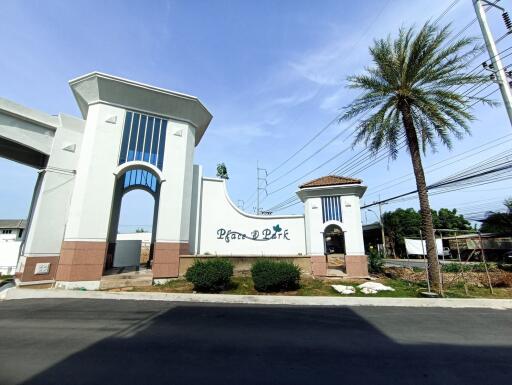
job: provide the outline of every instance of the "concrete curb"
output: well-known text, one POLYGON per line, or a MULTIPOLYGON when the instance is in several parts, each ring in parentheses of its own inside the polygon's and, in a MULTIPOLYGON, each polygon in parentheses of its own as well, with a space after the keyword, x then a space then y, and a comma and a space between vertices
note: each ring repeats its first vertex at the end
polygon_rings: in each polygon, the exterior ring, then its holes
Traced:
POLYGON ((55 298, 64 299, 102 299, 181 302, 231 304, 276 305, 307 306, 364 306, 397 307, 478 308, 493 309, 512 309, 512 300, 506 299, 451 299, 437 298, 433 299, 425 298, 376 298, 354 297, 309 297, 266 295, 240 295, 206 294, 168 293, 132 292, 115 292, 43 289, 22 289, 13 287, 0 292, 0 300, 37 299, 55 298))

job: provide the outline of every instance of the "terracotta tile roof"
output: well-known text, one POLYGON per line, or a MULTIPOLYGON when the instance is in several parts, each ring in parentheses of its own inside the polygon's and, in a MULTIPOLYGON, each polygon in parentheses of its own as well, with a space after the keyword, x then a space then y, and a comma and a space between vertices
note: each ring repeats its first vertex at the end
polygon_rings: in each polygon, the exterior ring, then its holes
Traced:
POLYGON ((351 184, 361 184, 362 180, 348 177, 343 177, 334 175, 330 175, 315 179, 299 186, 299 188, 317 187, 326 186, 344 185, 351 184))

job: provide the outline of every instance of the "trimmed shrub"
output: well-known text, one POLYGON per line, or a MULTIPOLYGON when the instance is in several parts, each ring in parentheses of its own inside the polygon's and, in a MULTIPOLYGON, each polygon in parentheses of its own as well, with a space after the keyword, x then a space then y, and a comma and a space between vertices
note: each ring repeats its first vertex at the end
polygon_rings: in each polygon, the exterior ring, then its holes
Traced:
POLYGON ((466 265, 459 263, 448 263, 442 265, 442 271, 448 273, 458 273, 463 271, 466 272, 472 271, 472 269, 471 265, 466 265))
POLYGON ((261 292, 274 292, 295 290, 300 287, 300 268, 291 262, 270 260, 261 259, 263 260, 257 260, 252 266, 251 273, 255 289, 261 292))
POLYGON ((369 273, 374 273, 372 274, 380 273, 383 271, 384 265, 383 254, 375 250, 371 250, 368 255, 368 269, 369 273))
POLYGON ((219 292, 227 288, 230 283, 230 280, 233 275, 233 263, 227 259, 217 258, 213 258, 204 261, 196 259, 192 265, 186 272, 185 277, 188 281, 194 284, 194 290, 201 292, 219 292))

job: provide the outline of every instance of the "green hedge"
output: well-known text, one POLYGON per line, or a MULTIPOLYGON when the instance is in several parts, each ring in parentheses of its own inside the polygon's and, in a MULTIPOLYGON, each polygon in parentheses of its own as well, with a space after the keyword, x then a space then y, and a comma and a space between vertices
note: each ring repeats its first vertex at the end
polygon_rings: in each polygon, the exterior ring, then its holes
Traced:
POLYGON ((261 292, 273 292, 295 290, 300 287, 300 268, 291 262, 268 260, 257 260, 252 266, 251 273, 255 289, 261 292))
POLYGON ((233 275, 233 266, 232 262, 226 259, 218 258, 212 258, 204 261, 200 260, 195 260, 192 266, 186 272, 185 277, 188 281, 194 284, 194 290, 201 292, 219 292, 227 288, 230 283, 230 280, 233 275))

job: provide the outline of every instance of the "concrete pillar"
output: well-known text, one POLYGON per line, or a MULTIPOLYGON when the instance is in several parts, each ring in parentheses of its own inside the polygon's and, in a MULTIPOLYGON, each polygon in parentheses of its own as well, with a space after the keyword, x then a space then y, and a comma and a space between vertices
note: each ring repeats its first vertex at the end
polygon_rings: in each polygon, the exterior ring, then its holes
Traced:
POLYGON ((166 149, 162 172, 164 176, 164 181, 161 185, 160 190, 156 236, 152 269, 154 278, 158 279, 178 277, 179 273, 179 255, 190 254, 189 235, 193 170, 193 158, 195 143, 195 129, 189 124, 169 120, 167 131, 166 149))
POLYGON ((68 222, 62 247, 61 256, 56 278, 59 281, 99 281, 102 275, 108 243, 109 229, 115 194, 116 177, 114 174, 118 166, 119 150, 125 113, 123 109, 99 103, 89 106, 84 133, 80 158, 78 164, 74 190, 72 196, 68 222))
POLYGON ((28 227, 25 233, 17 275, 21 282, 46 281, 55 279, 72 194, 76 177, 76 169, 78 161, 84 127, 84 122, 80 119, 64 115, 59 115, 59 125, 54 137, 51 152, 46 167, 38 171, 39 175, 37 181, 28 220, 28 227), (44 269, 37 268, 39 263, 46 265, 44 269))

